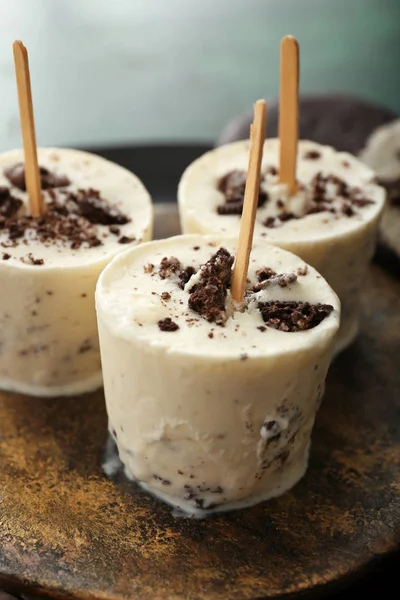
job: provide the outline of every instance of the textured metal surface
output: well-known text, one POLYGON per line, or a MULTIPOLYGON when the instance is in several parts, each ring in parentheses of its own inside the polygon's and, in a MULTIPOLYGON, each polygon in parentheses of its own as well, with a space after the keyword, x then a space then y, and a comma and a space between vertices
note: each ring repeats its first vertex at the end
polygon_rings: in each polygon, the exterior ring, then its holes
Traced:
MULTIPOLYGON (((27 583, 46 593, 79 598, 154 600, 229 600, 269 598, 308 590, 343 579, 400 544, 400 393, 400 283, 376 266, 372 267, 363 298, 362 332, 356 344, 335 362, 330 373, 326 396, 317 420, 310 467, 304 480, 285 496, 253 508, 203 521, 172 518, 170 509, 122 480, 115 486, 102 474, 100 466, 106 435, 106 418, 102 392, 73 399, 38 399, 3 393, 0 397, 0 584, 27 583)), ((176 216, 165 217, 169 207, 159 207, 158 235, 170 234, 176 226, 176 216)))

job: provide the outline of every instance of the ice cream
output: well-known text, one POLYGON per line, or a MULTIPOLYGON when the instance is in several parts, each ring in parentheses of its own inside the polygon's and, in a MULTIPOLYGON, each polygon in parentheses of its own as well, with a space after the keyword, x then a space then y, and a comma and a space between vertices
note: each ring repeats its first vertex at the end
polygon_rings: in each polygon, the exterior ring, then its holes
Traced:
MULTIPOLYGON (((278 171, 279 140, 269 139, 265 142, 262 168, 263 172, 254 234, 296 254, 319 271, 340 297, 342 305, 342 323, 335 347, 336 352, 347 346, 355 337, 358 329, 358 300, 364 276, 375 248, 378 225, 385 201, 385 190, 375 184, 373 171, 349 154, 309 141, 299 141, 297 175, 299 190, 295 196, 289 197, 286 186, 278 183, 278 171)), ((219 234, 238 235, 249 149, 248 141, 239 141, 216 149, 203 155, 187 168, 180 181, 178 195, 180 217, 183 233, 219 234)))
POLYGON ((29 216, 21 150, 0 154, 0 321, 2 334, 0 345, 0 388, 35 395, 49 396, 78 394, 95 389, 102 384, 100 359, 94 301, 94 290, 100 272, 116 254, 130 246, 152 238, 152 209, 149 195, 137 177, 119 166, 94 155, 75 150, 46 148, 38 150, 42 187, 46 209, 45 216, 35 218, 29 216))
POLYGON ((380 184, 387 189, 389 201, 382 219, 381 230, 381 237, 383 242, 400 256, 400 119, 396 119, 390 123, 382 126, 373 131, 367 140, 365 147, 360 154, 360 159, 375 171, 380 184))
POLYGON ((299 258, 258 238, 253 244, 243 311, 237 310, 231 300, 229 286, 237 239, 232 237, 188 235, 144 244, 115 258, 100 276, 96 291, 96 304, 109 427, 127 474, 163 500, 189 514, 205 515, 210 512, 248 506, 285 492, 303 476, 307 466, 309 442, 316 412, 322 397, 334 338, 339 326, 339 300, 323 278, 299 258))

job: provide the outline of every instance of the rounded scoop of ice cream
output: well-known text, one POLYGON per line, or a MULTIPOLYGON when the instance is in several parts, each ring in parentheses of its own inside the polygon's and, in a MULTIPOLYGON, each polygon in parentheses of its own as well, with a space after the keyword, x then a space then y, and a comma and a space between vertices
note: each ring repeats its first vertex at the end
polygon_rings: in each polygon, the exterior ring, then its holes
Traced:
POLYGON ((283 493, 297 482, 306 470, 310 437, 316 412, 322 397, 334 339, 339 325, 339 300, 325 280, 301 259, 257 238, 252 249, 243 311, 239 311, 232 302, 229 290, 237 238, 219 236, 183 235, 142 245, 116 257, 100 276, 96 291, 96 301, 106 400, 111 433, 115 440, 127 474, 165 501, 189 514, 201 514, 246 506, 283 493))
POLYGON ((388 195, 388 201, 386 209, 383 216, 380 231, 380 240, 400 257, 400 118, 388 124, 384 125, 373 131, 367 140, 365 146, 360 154, 360 159, 372 168, 375 172, 380 183, 386 188, 388 195))
MULTIPOLYGON (((299 139, 307 139, 325 145, 329 145, 340 151, 344 151, 357 155, 365 146, 370 135, 378 128, 389 123, 398 118, 397 114, 387 108, 355 97, 336 94, 324 95, 301 95, 299 99, 299 139)), ((250 127, 253 117, 252 111, 247 112, 234 118, 226 127, 215 142, 217 146, 249 138, 250 127)), ((267 137, 278 137, 279 102, 276 98, 268 102, 267 137)))
POLYGON ((130 245, 151 239, 153 216, 150 196, 137 177, 119 166, 89 153, 70 149, 38 148, 42 190, 46 211, 42 217, 30 217, 25 183, 22 150, 16 150, 0 155, 0 273, 2 293, 0 299, 0 321, 2 332, 0 347, 0 388, 33 395, 48 396, 78 394, 90 391, 102 385, 100 358, 94 302, 94 291, 99 274, 112 258, 130 245))
MULTIPOLYGON (((342 323, 336 344, 336 351, 343 349, 354 339, 358 328, 359 309, 358 300, 366 270, 374 251, 378 226, 385 200, 385 190, 375 183, 374 174, 368 167, 349 154, 305 140, 299 142, 297 177, 300 186, 296 195, 290 197, 286 186, 279 184, 278 163, 279 140, 271 138, 265 141, 262 164, 262 178, 254 234, 296 254, 319 271, 340 297, 342 304, 342 323)), ((190 165, 183 174, 178 189, 179 214, 183 233, 220 234, 238 235, 239 231, 249 147, 248 141, 239 141, 219 147, 205 154, 190 165)))

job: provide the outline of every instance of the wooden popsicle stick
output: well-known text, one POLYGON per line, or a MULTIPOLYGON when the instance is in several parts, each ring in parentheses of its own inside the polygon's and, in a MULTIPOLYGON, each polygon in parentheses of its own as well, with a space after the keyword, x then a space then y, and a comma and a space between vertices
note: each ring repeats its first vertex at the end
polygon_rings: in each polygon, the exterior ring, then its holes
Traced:
POLYGON ((295 194, 297 190, 296 173, 297 151, 298 142, 299 104, 299 48, 297 40, 293 36, 289 35, 283 38, 281 42, 280 75, 279 131, 280 147, 279 172, 279 179, 280 183, 288 185, 290 195, 295 194))
POLYGON ((41 185, 37 154, 34 120, 31 89, 28 56, 27 50, 21 41, 15 41, 13 45, 14 60, 17 84, 20 120, 24 151, 25 182, 29 200, 30 213, 34 216, 38 216, 44 213, 44 205, 41 192, 41 185))
POLYGON ((250 130, 250 148, 248 168, 244 198, 244 203, 240 227, 238 246, 232 278, 231 292, 233 300, 239 304, 243 302, 244 293, 252 244, 255 220, 258 203, 261 165, 262 159, 266 128, 266 104, 264 100, 258 100, 254 107, 254 118, 250 130))

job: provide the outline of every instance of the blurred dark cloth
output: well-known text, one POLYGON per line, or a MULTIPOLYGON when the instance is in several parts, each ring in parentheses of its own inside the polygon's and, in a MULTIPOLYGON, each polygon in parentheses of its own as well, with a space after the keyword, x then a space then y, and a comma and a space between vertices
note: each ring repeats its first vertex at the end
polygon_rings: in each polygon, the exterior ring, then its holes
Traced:
MULTIPOLYGON (((399 117, 394 112, 387 108, 353 97, 338 95, 304 95, 299 98, 299 138, 312 140, 321 144, 330 145, 339 150, 357 154, 363 148, 368 137, 377 127, 388 123, 399 117)), ((246 113, 235 117, 225 128, 216 141, 216 146, 248 138, 253 115, 252 110, 246 113)), ((267 103, 267 137, 278 137, 279 102, 275 99, 267 103)))

